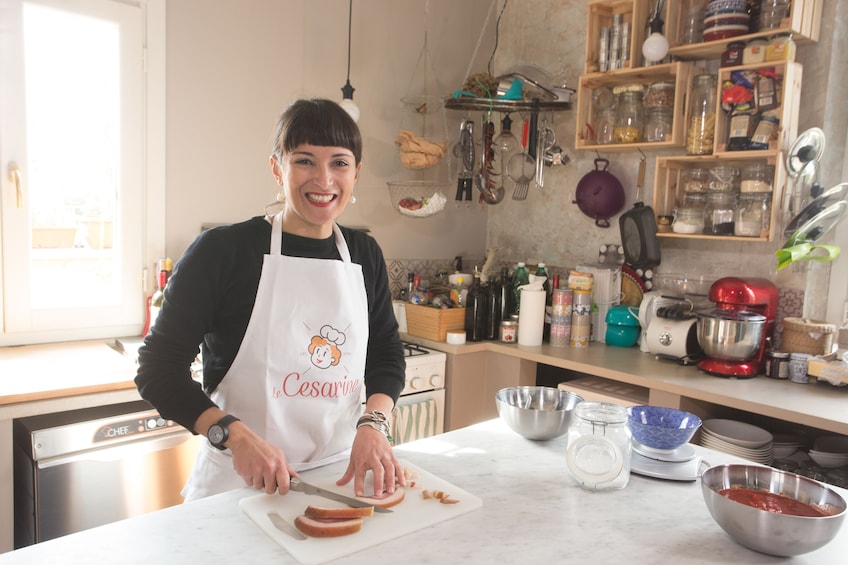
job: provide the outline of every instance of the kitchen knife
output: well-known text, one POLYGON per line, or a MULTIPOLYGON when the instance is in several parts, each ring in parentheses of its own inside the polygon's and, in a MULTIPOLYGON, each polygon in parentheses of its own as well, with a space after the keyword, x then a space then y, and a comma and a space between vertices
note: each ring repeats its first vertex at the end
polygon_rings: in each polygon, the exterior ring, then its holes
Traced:
POLYGON ((289 524, 278 514, 274 512, 267 513, 267 515, 274 527, 295 539, 300 540, 304 540, 308 537, 302 533, 293 526, 289 524))
POLYGON ((383 513, 391 513, 391 510, 376 506, 360 500, 342 495, 304 482, 298 478, 292 477, 290 480, 290 486, 291 490, 310 495, 317 495, 332 500, 344 503, 349 506, 358 508, 375 506, 373 511, 383 513))

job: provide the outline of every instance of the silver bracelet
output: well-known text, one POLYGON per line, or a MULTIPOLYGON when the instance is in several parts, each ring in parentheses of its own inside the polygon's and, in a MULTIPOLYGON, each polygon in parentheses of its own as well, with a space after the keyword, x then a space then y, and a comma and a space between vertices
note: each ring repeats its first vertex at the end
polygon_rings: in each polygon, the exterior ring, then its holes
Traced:
POLYGON ((389 438, 391 438, 387 414, 377 410, 374 411, 363 414, 359 419, 356 425, 357 429, 362 426, 368 426, 376 430, 381 432, 389 438))

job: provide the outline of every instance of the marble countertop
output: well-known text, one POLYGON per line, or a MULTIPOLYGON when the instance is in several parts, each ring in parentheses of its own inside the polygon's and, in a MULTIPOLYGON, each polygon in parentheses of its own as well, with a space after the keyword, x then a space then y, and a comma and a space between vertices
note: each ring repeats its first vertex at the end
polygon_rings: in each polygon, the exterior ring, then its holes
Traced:
MULTIPOLYGON (((565 437, 548 442, 533 442, 516 435, 498 419, 396 447, 400 457, 482 498, 482 508, 332 562, 342 565, 381 562, 426 564, 459 563, 562 563, 605 563, 627 560, 654 563, 774 563, 777 559, 748 550, 732 541, 708 514, 698 482, 671 481, 634 475, 624 490, 599 493, 583 491, 570 477, 565 466, 565 437)), ((0 565, 22 563, 270 563, 298 563, 239 510, 238 499, 256 494, 254 490, 242 489, 103 526, 0 555, 0 565)), ((838 563, 848 552, 848 532, 845 526, 839 536, 821 550, 781 561, 785 563, 838 563)), ((696 445, 698 452, 712 464, 743 461, 696 445)), ((848 491, 833 487, 845 498, 848 491)))

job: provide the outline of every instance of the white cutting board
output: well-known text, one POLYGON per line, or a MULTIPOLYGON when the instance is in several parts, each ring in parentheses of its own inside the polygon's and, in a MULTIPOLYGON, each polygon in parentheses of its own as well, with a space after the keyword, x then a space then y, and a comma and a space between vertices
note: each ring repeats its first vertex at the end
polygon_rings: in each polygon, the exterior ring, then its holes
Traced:
MULTIPOLYGON (((361 531, 351 535, 334 538, 316 538, 296 539, 273 525, 267 514, 277 512, 294 530, 294 518, 303 513, 308 505, 327 507, 343 507, 343 504, 315 495, 292 492, 284 496, 262 494, 241 499, 240 507, 263 531, 284 548, 303 565, 317 565, 361 550, 477 509, 483 505, 481 499, 405 461, 400 463, 414 474, 415 487, 407 486, 404 501, 391 508, 392 513, 375 513, 372 517, 364 519, 361 531), (432 491, 440 490, 461 502, 455 504, 443 504, 435 499, 424 499, 422 493, 424 489, 432 491)), ((348 463, 346 461, 303 472, 300 477, 307 482, 347 496, 353 496, 353 481, 340 488, 335 483, 342 475, 348 463)), ((366 481, 366 493, 373 492, 370 472, 366 481)))

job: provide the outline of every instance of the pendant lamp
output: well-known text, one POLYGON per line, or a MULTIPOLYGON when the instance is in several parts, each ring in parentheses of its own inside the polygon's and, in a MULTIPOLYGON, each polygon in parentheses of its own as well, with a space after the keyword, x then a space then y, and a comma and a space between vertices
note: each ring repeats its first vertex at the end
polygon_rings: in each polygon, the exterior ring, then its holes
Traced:
POLYGON ((360 116, 360 111, 353 99, 353 94, 355 89, 350 82, 350 67, 351 45, 352 2, 352 0, 349 0, 349 15, 348 38, 347 63, 347 78, 346 83, 341 89, 343 95, 343 99, 340 104, 345 109, 356 123, 360 116))

